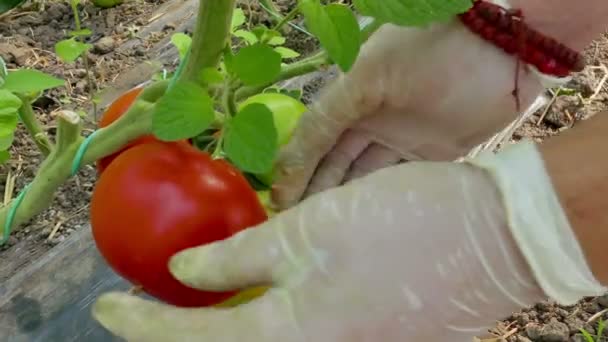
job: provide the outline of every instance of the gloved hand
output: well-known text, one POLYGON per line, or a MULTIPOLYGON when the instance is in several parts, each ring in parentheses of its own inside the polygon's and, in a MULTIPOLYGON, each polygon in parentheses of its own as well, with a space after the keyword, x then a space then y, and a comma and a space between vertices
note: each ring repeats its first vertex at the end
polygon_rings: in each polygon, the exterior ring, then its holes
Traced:
POLYGON ((266 342, 317 341, 469 341, 499 319, 549 296, 565 304, 572 303, 584 296, 604 293, 591 274, 557 199, 534 144, 521 143, 496 155, 486 155, 464 163, 436 162, 412 162, 380 170, 342 186, 311 196, 295 207, 280 213, 267 222, 221 242, 184 251, 174 256, 170 263, 171 272, 187 285, 208 290, 226 290, 264 284, 273 286, 266 294, 249 303, 229 309, 205 308, 190 309, 176 308, 119 293, 104 294, 94 306, 94 316, 110 331, 130 341, 262 341, 266 342))
MULTIPOLYGON (((471 32, 456 19, 448 24, 439 24, 427 29, 404 27, 387 24, 374 33, 364 45, 351 71, 340 75, 321 91, 319 98, 303 116, 290 143, 280 155, 277 170, 278 180, 273 193, 273 200, 278 208, 290 207, 307 195, 332 187, 380 168, 396 164, 403 160, 454 160, 495 134, 517 117, 516 104, 512 92, 515 87, 516 59, 471 32)), ((523 63, 518 82, 522 112, 529 106, 544 88, 536 74, 523 72, 523 63)))

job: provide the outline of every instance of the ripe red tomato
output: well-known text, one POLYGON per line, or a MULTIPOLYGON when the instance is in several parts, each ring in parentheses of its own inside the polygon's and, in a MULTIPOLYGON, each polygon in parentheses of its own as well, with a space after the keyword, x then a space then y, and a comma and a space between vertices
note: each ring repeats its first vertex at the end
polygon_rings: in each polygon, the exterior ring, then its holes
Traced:
MULTIPOLYGON (((139 94, 143 91, 144 87, 139 86, 131 89, 123 94, 111 104, 102 116, 99 122, 99 127, 102 128, 108 126, 124 114, 130 107, 139 94)), ((98 173, 102 173, 115 158, 126 150, 136 145, 149 142, 160 141, 152 134, 142 136, 126 145, 120 150, 97 161, 97 167, 98 173)), ((187 142, 187 140, 183 140, 183 142, 187 142)))
POLYGON ((201 245, 226 238, 242 230, 256 225, 266 220, 267 216, 255 192, 240 172, 224 160, 213 160, 209 155, 188 144, 158 141, 134 146, 116 157, 100 176, 93 193, 91 204, 91 220, 93 235, 99 251, 111 267, 119 274, 152 296, 176 306, 207 306, 217 304, 233 296, 237 292, 226 292, 220 293, 195 290, 182 284, 171 275, 168 269, 168 262, 171 256, 183 249, 201 245))

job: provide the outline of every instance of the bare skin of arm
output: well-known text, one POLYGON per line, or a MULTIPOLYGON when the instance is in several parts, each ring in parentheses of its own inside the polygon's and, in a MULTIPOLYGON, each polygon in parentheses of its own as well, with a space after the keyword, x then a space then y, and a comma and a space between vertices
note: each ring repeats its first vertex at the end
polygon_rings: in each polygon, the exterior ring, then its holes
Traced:
POLYGON ((594 118, 583 122, 574 128, 541 144, 540 148, 547 168, 558 195, 580 244, 583 249, 591 269, 598 280, 608 286, 608 230, 608 156, 606 152, 608 145, 608 110, 597 114, 594 118))
MULTIPOLYGON (((606 152, 608 145, 608 111, 598 114, 593 118, 558 136, 550 139, 541 145, 541 150, 556 190, 573 228, 585 253, 591 268, 598 280, 608 285, 608 226, 608 158, 606 152)), ((547 0, 508 0, 512 7, 522 9, 527 24, 538 31, 555 39, 573 49, 581 51, 608 30, 608 0, 573 1, 569 0, 555 0, 548 5, 547 0)))

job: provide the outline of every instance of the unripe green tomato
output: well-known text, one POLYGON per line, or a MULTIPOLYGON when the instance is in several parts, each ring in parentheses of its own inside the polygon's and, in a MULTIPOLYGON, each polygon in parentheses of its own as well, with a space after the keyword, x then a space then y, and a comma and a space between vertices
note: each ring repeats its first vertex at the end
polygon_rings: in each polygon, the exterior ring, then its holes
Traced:
POLYGON ((93 4, 98 7, 103 8, 110 8, 120 4, 124 1, 122 0, 92 0, 93 4))
POLYGON ((307 111, 307 107, 301 102, 290 96, 278 93, 261 93, 251 97, 239 104, 239 109, 253 103, 258 103, 266 105, 270 110, 273 113, 274 121, 277 131, 279 148, 286 145, 291 137, 301 115, 307 111))
MULTIPOLYGON (((273 114, 274 121, 277 131, 278 143, 279 147, 285 146, 289 141, 295 129, 300 118, 308 109, 303 103, 292 97, 279 93, 261 93, 251 97, 239 104, 239 109, 251 103, 258 103, 266 105, 273 114)), ((254 175, 258 180, 269 186, 272 185, 274 179, 273 170, 267 173, 254 175)))

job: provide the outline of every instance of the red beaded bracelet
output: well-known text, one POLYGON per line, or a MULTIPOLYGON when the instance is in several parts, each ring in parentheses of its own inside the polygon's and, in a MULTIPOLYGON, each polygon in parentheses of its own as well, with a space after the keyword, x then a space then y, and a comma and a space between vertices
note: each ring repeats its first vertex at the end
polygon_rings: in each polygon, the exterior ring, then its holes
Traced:
MULTIPOLYGON (((533 66, 543 74, 561 78, 567 77, 572 72, 582 71, 585 66, 584 58, 581 54, 529 27, 523 22, 523 13, 517 9, 507 9, 496 4, 482 0, 476 0, 471 9, 459 15, 460 21, 473 32, 502 49, 509 54, 517 56, 518 68, 520 60, 533 66)), ((517 108, 519 111, 519 100, 517 96, 517 75, 516 84, 513 93, 517 100, 517 108)))
POLYGON ((574 71, 581 71, 585 66, 584 59, 581 54, 529 27, 523 21, 523 16, 521 10, 509 10, 492 3, 482 0, 477 0, 469 11, 459 15, 462 22, 472 31, 501 48, 509 54, 516 54, 521 60, 534 66, 543 73, 559 77, 565 77, 574 71))

